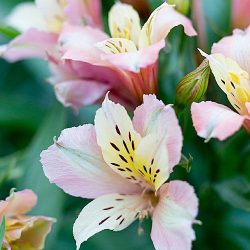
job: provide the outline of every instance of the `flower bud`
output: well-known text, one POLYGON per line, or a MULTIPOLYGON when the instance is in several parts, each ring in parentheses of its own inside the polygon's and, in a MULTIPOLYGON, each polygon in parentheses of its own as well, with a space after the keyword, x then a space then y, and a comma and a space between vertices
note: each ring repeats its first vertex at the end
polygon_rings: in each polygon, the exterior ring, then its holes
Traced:
POLYGON ((190 0, 169 0, 167 1, 168 3, 169 4, 177 6, 175 7, 177 11, 185 15, 187 15, 189 11, 190 7, 190 0))
POLYGON ((210 70, 209 64, 207 59, 205 59, 198 68, 188 74, 178 83, 176 91, 176 103, 177 107, 181 108, 185 108, 186 106, 191 105, 192 102, 199 102, 202 98, 206 92, 208 85, 210 70))

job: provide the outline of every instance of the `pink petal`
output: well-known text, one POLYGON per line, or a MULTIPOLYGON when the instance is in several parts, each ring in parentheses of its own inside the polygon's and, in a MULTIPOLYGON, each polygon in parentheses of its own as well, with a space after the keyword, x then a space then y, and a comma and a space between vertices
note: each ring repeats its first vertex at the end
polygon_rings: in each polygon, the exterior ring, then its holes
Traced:
POLYGON ((55 88, 56 95, 59 101, 65 106, 70 106, 77 110, 78 109, 83 106, 86 106, 94 103, 104 96, 109 88, 109 86, 100 82, 89 80, 82 80, 78 79, 80 80, 73 80, 62 82, 56 85, 55 88))
POLYGON ((218 104, 214 102, 206 101, 208 102, 193 103, 191 109, 192 114, 193 124, 199 136, 208 140, 208 139, 212 138, 216 138, 220 140, 224 140, 238 131, 241 127, 245 119, 245 117, 238 114, 234 112, 225 106, 218 104))
POLYGON ((171 6, 166 3, 164 3, 154 11, 151 15, 148 20, 143 27, 142 30, 139 43, 139 48, 144 48, 149 46, 162 40, 165 40, 166 37, 171 30, 173 28, 177 26, 182 25, 184 28, 184 32, 189 36, 194 36, 197 34, 192 25, 191 21, 183 15, 179 13, 171 6), (148 39, 148 36, 147 31, 150 26, 150 39, 148 39))
POLYGON ((192 246, 192 242, 195 238, 195 234, 193 228, 192 230, 192 225, 196 216, 198 212, 198 201, 194 191, 193 187, 187 183, 182 181, 173 181, 168 184, 163 185, 160 190, 160 199, 153 213, 152 222, 153 220, 151 235, 154 245, 156 250, 190 250, 192 246))
POLYGON ((17 192, 13 192, 9 197, 7 197, 5 201, 1 201, 0 204, 0 216, 4 215, 8 217, 17 215, 21 215, 26 213, 30 211, 35 205, 37 201, 37 197, 36 196, 33 192, 32 190, 25 189, 25 190, 17 192))
POLYGON ((157 100, 156 96, 152 95, 144 95, 143 104, 136 109, 134 113, 133 124, 137 132, 143 137, 153 132, 158 133, 166 133, 167 139, 166 145, 167 147, 167 151, 169 158, 169 164, 170 170, 180 161, 182 145, 182 134, 181 129, 178 123, 178 120, 173 109, 170 105, 166 106, 164 104, 162 101, 157 100))
POLYGON ((77 25, 81 26, 83 23, 90 26, 102 29, 102 23, 101 16, 102 18, 101 11, 101 1, 99 0, 88 0, 86 1, 72 0, 68 2, 68 6, 65 9, 65 14, 67 15, 69 23, 74 24, 72 25, 77 25))
MULTIPOLYGON (((214 44, 212 48, 212 53, 220 53, 227 57, 229 57, 233 59, 239 64, 242 69, 246 71, 250 74, 250 25, 247 30, 243 31, 238 29, 234 30, 233 35, 225 37, 219 41, 220 42, 214 44)), ((250 5, 250 0, 249 3, 250 5)))
POLYGON ((233 27, 236 28, 246 28, 250 23, 250 14, 249 16, 250 10, 250 0, 232 0, 232 8, 231 6, 232 12, 232 19, 233 27))
POLYGON ((47 53, 53 54, 54 52, 55 46, 57 42, 57 35, 53 33, 49 33, 37 30, 37 29, 32 28, 22 34, 15 39, 11 41, 8 45, 6 45, 0 49, 1 53, 0 55, 10 62, 14 62, 20 60, 28 58, 36 57, 40 57, 45 58, 47 55, 47 53))
POLYGON ((63 59, 70 59, 72 60, 86 62, 94 64, 101 64, 102 66, 100 55, 101 57, 102 51, 95 46, 96 43, 108 39, 108 37, 105 33, 100 30, 92 28, 88 26, 83 27, 79 26, 74 26, 67 24, 65 24, 59 37, 59 41, 62 47, 63 59))
POLYGON ((162 40, 148 47, 135 52, 131 52, 123 53, 108 55, 104 55, 101 57, 103 60, 107 60, 110 64, 123 70, 133 71, 131 72, 139 73, 141 68, 145 68, 157 62, 160 50, 165 46, 165 42, 166 41, 162 40))
POLYGON ((137 186, 128 183, 126 179, 124 179, 114 172, 104 161, 99 147, 96 141, 96 134, 93 125, 86 125, 78 127, 63 130, 62 133, 56 142, 41 154, 41 161, 45 174, 50 181, 50 182, 54 183, 64 190, 65 192, 75 196, 79 196, 85 198, 94 198, 104 194, 115 192, 122 193, 132 193, 139 189, 137 186))
POLYGON ((76 241, 77 250, 80 248, 81 243, 82 243, 95 234, 106 229, 115 231, 119 231, 124 229, 137 219, 141 211, 146 208, 147 204, 147 200, 141 195, 128 195, 111 194, 102 196, 89 203, 81 212, 74 224, 73 231, 74 236, 76 241))

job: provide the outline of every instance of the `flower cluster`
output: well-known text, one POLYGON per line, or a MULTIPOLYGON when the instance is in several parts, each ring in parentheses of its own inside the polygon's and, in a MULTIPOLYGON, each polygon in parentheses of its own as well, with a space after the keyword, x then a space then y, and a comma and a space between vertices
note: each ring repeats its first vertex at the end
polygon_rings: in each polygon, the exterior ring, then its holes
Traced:
MULTIPOLYGON (((37 0, 18 5, 6 19, 6 23, 16 29, 19 33, 10 43, 0 46, 0 55, 10 62, 37 57, 48 62, 51 74, 48 80, 53 86, 58 100, 65 106, 76 110, 89 104, 101 104, 95 115, 94 124, 86 124, 76 127, 64 129, 52 145, 41 153, 41 162, 44 173, 50 182, 55 184, 70 195, 87 199, 93 199, 80 213, 73 226, 73 233, 78 250, 82 244, 95 234, 106 229, 117 231, 125 229, 136 220, 143 221, 148 217, 152 218, 151 238, 156 250, 190 250, 196 237, 193 229, 198 213, 198 199, 193 187, 183 180, 170 180, 171 174, 182 159, 183 135, 177 118, 186 108, 191 109, 193 125, 199 136, 208 140, 212 138, 224 140, 243 127, 250 133, 250 26, 244 30, 235 30, 232 36, 226 37, 214 45, 210 55, 200 50, 201 55, 205 58, 198 68, 186 75, 176 87, 176 101, 174 105, 165 105, 158 97, 158 75, 159 53, 165 46, 165 40, 174 27, 182 25, 186 36, 197 36, 192 23, 184 14, 189 13, 190 1, 171 1, 172 5, 165 2, 154 10, 143 25, 137 11, 127 3, 116 2, 108 13, 108 31, 105 31, 102 21, 101 4, 100 0, 37 0), (210 68, 220 89, 224 92, 234 111, 223 105, 210 101, 202 101, 208 89, 210 68), (130 111, 134 111, 134 115, 130 117, 130 111)), ((54 219, 41 216, 24 215, 31 210, 36 203, 37 197, 30 189, 13 193, 5 200, 0 202, 0 247, 7 250, 30 249, 43 249, 46 236, 50 232, 54 219)), ((200 1, 193 1, 195 14, 200 6, 200 1)), ((196 28, 202 33, 203 19, 196 28)), ((141 5, 149 9, 145 0, 141 5)), ((207 40, 201 37, 201 45, 207 40)), ((236 13, 232 18, 237 23, 236 13)))

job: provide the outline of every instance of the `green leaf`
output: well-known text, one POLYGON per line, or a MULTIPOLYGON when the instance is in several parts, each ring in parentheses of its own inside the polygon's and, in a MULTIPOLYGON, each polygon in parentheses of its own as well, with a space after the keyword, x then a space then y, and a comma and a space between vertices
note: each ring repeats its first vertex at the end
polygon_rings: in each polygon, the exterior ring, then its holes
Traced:
MULTIPOLYGON (((64 203, 64 193, 58 188, 54 185, 50 184, 48 180, 45 176, 42 167, 40 163, 40 154, 42 150, 47 149, 49 145, 53 144, 53 140, 54 136, 58 136, 60 132, 65 126, 65 110, 60 104, 53 109, 45 119, 35 137, 28 148, 22 164, 24 168, 25 175, 19 180, 18 190, 26 188, 32 189, 38 196, 38 203, 36 207, 32 210, 32 214, 49 216, 53 217, 57 219, 61 216, 64 203)), ((51 249, 51 245, 55 240, 55 239, 59 225, 57 222, 53 227, 53 232, 50 234, 46 249, 51 249)))
POLYGON ((229 204, 234 207, 239 208, 246 211, 250 211, 250 184, 249 180, 248 180, 242 176, 239 176, 219 183, 215 185, 215 189, 222 199, 229 204))
POLYGON ((3 217, 2 220, 0 228, 0 250, 2 247, 3 242, 5 231, 5 217, 3 217))
POLYGON ((13 39, 19 35, 21 33, 14 28, 6 25, 2 23, 0 23, 0 34, 1 34, 7 37, 8 38, 13 39))

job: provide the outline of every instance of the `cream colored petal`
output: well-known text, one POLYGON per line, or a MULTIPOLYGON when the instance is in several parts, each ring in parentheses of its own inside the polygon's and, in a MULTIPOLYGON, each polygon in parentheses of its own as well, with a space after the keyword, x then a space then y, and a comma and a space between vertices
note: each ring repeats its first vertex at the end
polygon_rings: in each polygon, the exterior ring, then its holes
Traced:
POLYGON ((101 148, 104 159, 111 168, 122 176, 135 183, 139 183, 143 181, 141 174, 139 173, 134 165, 134 155, 140 141, 140 135, 135 131, 133 127, 132 122, 125 109, 120 104, 116 104, 111 101, 106 97, 103 103, 101 108, 97 111, 95 119, 95 126, 97 137, 97 143, 101 148))
POLYGON ((230 102, 237 111, 241 114, 246 114, 245 102, 250 101, 250 82, 248 73, 241 68, 236 61, 232 59, 221 54, 216 54, 208 55, 201 51, 201 54, 206 57, 209 61, 210 66, 217 83, 220 87, 227 95, 230 102))
POLYGON ((133 41, 127 39, 121 38, 112 38, 103 41, 96 44, 96 48, 97 47, 107 54, 117 54, 131 52, 136 52, 137 50, 137 49, 133 41))
POLYGON ((109 13, 109 27, 111 34, 112 38, 125 38, 129 40, 132 40, 137 46, 138 44, 139 36, 141 29, 140 20, 139 16, 137 12, 132 6, 118 2, 111 8, 111 9, 109 13))
POLYGON ((134 161, 136 166, 138 170, 146 181, 148 185, 152 187, 157 191, 162 184, 168 179, 170 172, 170 168, 168 158, 168 152, 166 149, 166 141, 167 137, 163 135, 159 130, 158 133, 153 133, 148 135, 142 139, 138 147, 135 152, 135 157, 134 161))
POLYGON ((73 231, 74 236, 76 241, 77 249, 79 249, 81 244, 82 243, 95 234, 106 229, 117 231, 123 230, 139 217, 141 211, 145 209, 147 205, 147 200, 140 195, 127 195, 111 194, 109 195, 101 196, 88 204, 81 212, 74 224, 73 231))

